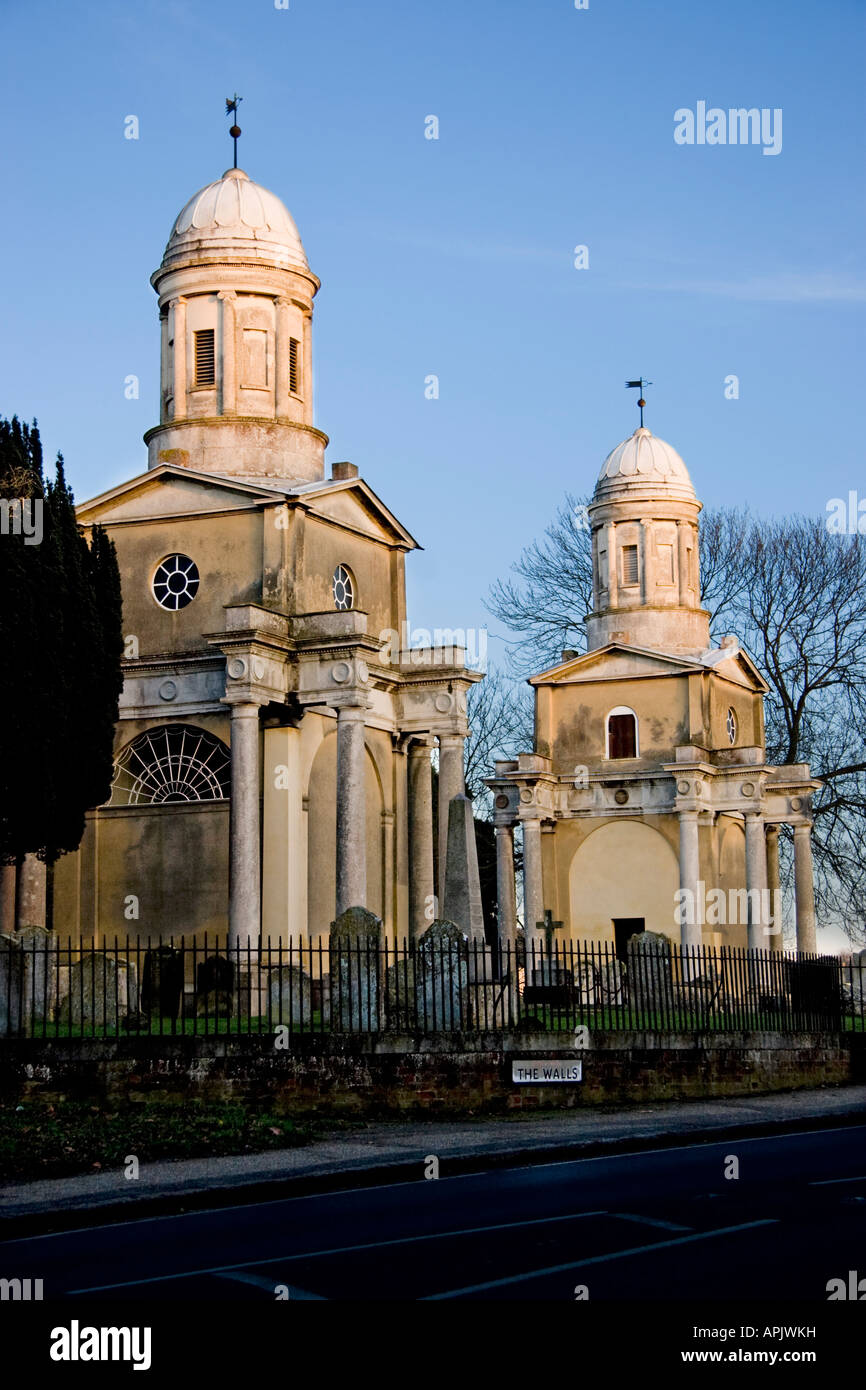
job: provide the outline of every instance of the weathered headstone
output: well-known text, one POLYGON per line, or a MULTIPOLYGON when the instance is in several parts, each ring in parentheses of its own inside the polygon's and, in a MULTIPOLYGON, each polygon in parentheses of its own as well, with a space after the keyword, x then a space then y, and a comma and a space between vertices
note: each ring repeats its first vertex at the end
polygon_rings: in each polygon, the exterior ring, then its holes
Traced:
POLYGON ((631 937, 628 942, 628 978, 631 1004, 634 1008, 655 1014, 672 1009, 674 1000, 671 958, 671 944, 667 937, 650 931, 644 931, 631 937))
POLYGON ((21 947, 13 937, 4 935, 0 939, 0 1037, 13 1036, 20 1032, 23 1021, 22 997, 24 962, 21 947))
POLYGON ((223 956, 215 955, 206 958, 196 969, 196 1016, 221 1019, 230 1017, 234 1010, 234 967, 232 962, 223 956))
POLYGON ((24 966, 22 996, 23 1023, 26 1032, 38 1034, 51 1015, 57 1000, 57 962, 56 939, 53 933, 44 926, 28 925, 18 929, 14 938, 23 951, 24 966))
POLYGON ((296 965, 283 965, 269 972, 269 989, 270 1021, 273 1026, 280 1024, 287 1025, 294 1029, 310 1030, 312 1019, 312 992, 310 976, 296 965))
POLYGON ((465 1027, 468 1021, 469 940, 465 932, 455 923, 438 919, 422 934, 417 943, 416 966, 416 991, 418 1020, 425 1031, 455 1031, 465 1027))
POLYGON ((337 1031, 377 1032, 381 1025, 381 920, 361 906, 347 908, 331 925, 329 949, 330 1003, 331 1028, 337 1031))
POLYGON ((134 965, 126 960, 117 959, 101 951, 84 953, 79 960, 69 966, 67 981, 67 994, 61 1002, 57 1022, 70 1028, 73 1034, 112 1029, 130 1012, 137 1012, 137 991, 134 965))
POLYGON ((617 1006, 623 1003, 624 985, 624 965, 617 957, 609 957, 600 963, 597 969, 597 977, 596 984, 599 1002, 605 1005, 617 1006))
POLYGON ((483 914, 474 820, 471 800, 463 794, 453 797, 449 805, 445 888, 442 918, 459 926, 471 940, 483 943, 485 939, 483 914))
POLYGON ((385 974, 385 1011, 387 1028, 392 1031, 407 1031, 415 1028, 417 1024, 415 954, 400 952, 396 961, 387 967, 385 974))
POLYGON ((182 953, 168 945, 161 945, 146 952, 143 969, 141 1000, 142 1010, 147 1013, 156 1011, 163 1017, 175 1018, 179 1012, 184 973, 182 953))

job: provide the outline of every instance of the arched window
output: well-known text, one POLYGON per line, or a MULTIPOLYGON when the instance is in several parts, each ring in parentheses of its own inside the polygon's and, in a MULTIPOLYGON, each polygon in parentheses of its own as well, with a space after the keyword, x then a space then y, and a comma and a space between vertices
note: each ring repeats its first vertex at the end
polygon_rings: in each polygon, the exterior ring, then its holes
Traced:
POLYGON ((619 705, 609 712, 606 723, 606 755, 608 759, 636 758, 639 754, 637 717, 631 708, 619 705))
POLYGON ((354 608, 355 598, 355 583, 352 575, 347 566, 340 564, 334 572, 332 583, 332 591, 335 607, 338 611, 346 611, 354 608))
POLYGON ((182 724, 172 724, 149 729, 130 742, 121 752, 116 760, 110 805, 139 805, 228 799, 230 794, 230 753, 225 743, 199 728, 182 724))

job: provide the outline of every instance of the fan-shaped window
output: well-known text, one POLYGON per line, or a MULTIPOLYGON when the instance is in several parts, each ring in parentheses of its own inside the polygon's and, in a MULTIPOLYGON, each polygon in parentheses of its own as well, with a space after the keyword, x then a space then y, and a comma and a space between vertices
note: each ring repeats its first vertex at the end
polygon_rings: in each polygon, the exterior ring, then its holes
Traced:
POLYGON ((230 755, 226 745, 200 728, 184 725, 168 725, 148 730, 137 737, 123 749, 116 761, 110 805, 153 804, 228 799, 230 792, 230 755))
POLYGON ((353 577, 347 567, 341 564, 335 570, 332 582, 332 591, 335 607, 339 611, 345 611, 353 608, 355 599, 355 589, 353 577))
POLYGON ((152 584, 153 594, 160 606, 171 611, 175 611, 188 605, 195 598, 199 585, 199 571, 194 561, 187 556, 176 553, 165 558, 158 566, 154 574, 152 584))
POLYGON ((634 758, 638 756, 638 729, 637 718, 633 710, 627 707, 615 707, 607 716, 607 759, 634 758))

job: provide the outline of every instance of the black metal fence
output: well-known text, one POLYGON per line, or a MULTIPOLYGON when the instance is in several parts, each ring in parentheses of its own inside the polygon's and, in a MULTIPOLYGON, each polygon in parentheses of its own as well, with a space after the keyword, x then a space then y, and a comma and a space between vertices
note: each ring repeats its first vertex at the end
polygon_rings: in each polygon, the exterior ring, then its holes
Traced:
POLYGON ((560 941, 548 951, 534 942, 529 949, 448 939, 385 943, 374 939, 288 940, 253 948, 210 938, 156 942, 141 938, 66 945, 46 935, 35 939, 0 938, 0 1038, 105 1038, 122 1036, 273 1035, 277 1047, 300 1035, 395 1032, 428 1034, 505 1029, 573 1034, 574 1029, 725 1032, 756 1030, 779 1032, 863 1030, 866 960, 728 948, 683 948, 656 943, 620 959, 609 944, 560 941))

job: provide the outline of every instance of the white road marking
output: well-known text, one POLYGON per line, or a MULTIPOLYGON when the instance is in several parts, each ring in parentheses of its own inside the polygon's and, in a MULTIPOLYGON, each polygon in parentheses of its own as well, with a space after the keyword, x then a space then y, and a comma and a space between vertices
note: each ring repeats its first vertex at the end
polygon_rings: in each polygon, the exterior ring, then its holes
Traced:
POLYGON ((195 1277, 200 1275, 217 1274, 264 1265, 339 1255, 415 1243, 542 1225, 607 1215, 606 1211, 600 1210, 482 1226, 423 1234, 278 1256, 265 1256, 232 1265, 223 1265, 98 1286, 69 1290, 69 1295, 89 1294, 114 1289, 195 1277))
POLYGON ((693 1227, 650 1217, 627 1213, 613 1212, 609 1215, 615 1218, 656 1227, 673 1231, 679 1231, 683 1232, 692 1231, 693 1227))
POLYGON ((591 1257, 584 1259, 458 1289, 427 1296, 419 1301, 438 1301, 524 1282, 597 1264, 603 1263, 725 1235, 778 1223, 775 1219, 765 1219, 691 1235, 591 1257))
POLYGON ((810 1186, 817 1186, 850 1183, 862 1182, 866 1181, 866 1175, 847 1178, 837 1178, 826 1180, 814 1181, 806 1184, 810 1186))
MULTIPOLYGON (((215 1277, 251 1285, 262 1289, 270 1293, 273 1298, 277 1286, 273 1279, 268 1279, 262 1276, 239 1271, 230 1272, 224 1271, 215 1275, 215 1277)), ((283 1285, 288 1289, 290 1301, 327 1301, 321 1296, 292 1285, 283 1285)))

